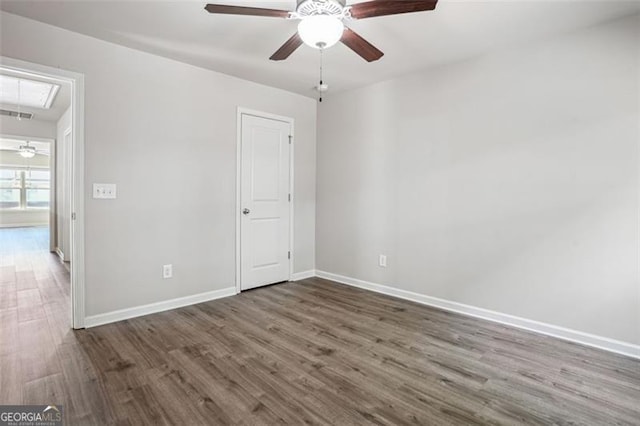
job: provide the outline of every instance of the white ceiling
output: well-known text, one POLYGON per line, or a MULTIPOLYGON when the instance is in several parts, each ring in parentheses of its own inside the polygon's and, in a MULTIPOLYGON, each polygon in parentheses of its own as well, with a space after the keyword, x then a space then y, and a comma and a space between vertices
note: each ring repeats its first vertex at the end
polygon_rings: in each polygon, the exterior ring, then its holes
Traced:
MULTIPOLYGON (((28 76, 8 70, 2 69, 0 73, 2 75, 19 78, 42 82, 52 83, 60 85, 60 89, 56 95, 50 108, 46 109, 23 105, 20 106, 20 111, 24 112, 33 113, 33 120, 54 121, 58 121, 59 119, 69 107, 71 102, 71 85, 68 83, 56 81, 37 76, 28 76)), ((0 109, 5 109, 17 111, 18 109, 17 104, 0 103, 0 109)))
MULTIPOLYGON (((319 52, 304 45, 286 61, 274 62, 267 59, 296 31, 297 22, 274 18, 221 15, 211 15, 203 9, 207 1, 184 0, 180 1, 61 1, 1 0, 0 6, 2 10, 134 48, 310 96, 315 96, 312 88, 318 81, 319 52)), ((516 0, 480 1, 441 0, 435 11, 375 18, 352 22, 348 25, 383 51, 385 55, 380 61, 369 64, 343 45, 338 45, 325 52, 325 78, 333 92, 362 86, 419 70, 479 55, 488 51, 527 42, 640 12, 640 1, 543 0, 533 1, 516 0)), ((216 3, 294 10, 296 1, 238 0, 210 0, 216 3)))

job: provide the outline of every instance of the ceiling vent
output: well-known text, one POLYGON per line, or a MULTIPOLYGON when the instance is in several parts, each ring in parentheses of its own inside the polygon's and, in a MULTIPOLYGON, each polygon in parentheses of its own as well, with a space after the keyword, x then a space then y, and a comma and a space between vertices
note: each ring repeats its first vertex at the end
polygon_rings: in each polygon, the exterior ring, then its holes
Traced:
POLYGON ((31 113, 20 112, 12 110, 10 110, 0 109, 0 115, 12 117, 21 119, 25 119, 29 120, 33 118, 33 114, 31 113))

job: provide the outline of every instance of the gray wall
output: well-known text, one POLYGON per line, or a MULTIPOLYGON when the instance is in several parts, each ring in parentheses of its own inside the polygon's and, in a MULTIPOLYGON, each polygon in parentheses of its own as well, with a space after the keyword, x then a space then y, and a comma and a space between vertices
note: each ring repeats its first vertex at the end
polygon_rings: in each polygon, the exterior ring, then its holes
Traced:
POLYGON ((640 294, 638 255, 640 21, 637 16, 538 43, 415 74, 339 95, 329 96, 319 109, 317 223, 317 269, 636 344, 640 343, 640 294), (388 268, 378 268, 378 254, 388 255, 388 268))
POLYGON ((240 106, 295 118, 296 127, 295 166, 295 272, 314 269, 316 103, 311 99, 105 42, 3 12, 0 16, 0 53, 5 56, 84 73, 86 89, 85 165, 86 249, 86 315, 92 315, 234 286, 235 275, 235 248, 236 108, 240 106), (118 198, 114 200, 95 200, 91 198, 91 184, 96 183, 117 183, 118 198), (162 280, 162 264, 173 263, 174 279, 162 280))

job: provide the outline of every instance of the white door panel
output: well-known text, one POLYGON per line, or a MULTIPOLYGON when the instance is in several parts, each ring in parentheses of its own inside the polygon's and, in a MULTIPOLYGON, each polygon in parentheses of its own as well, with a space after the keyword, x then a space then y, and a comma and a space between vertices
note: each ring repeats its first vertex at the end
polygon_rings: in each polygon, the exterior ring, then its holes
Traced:
POLYGON ((289 236, 290 224, 289 201, 290 177, 290 147, 289 143, 290 125, 285 122, 243 114, 241 118, 241 196, 240 253, 241 289, 245 290, 289 279, 289 236))

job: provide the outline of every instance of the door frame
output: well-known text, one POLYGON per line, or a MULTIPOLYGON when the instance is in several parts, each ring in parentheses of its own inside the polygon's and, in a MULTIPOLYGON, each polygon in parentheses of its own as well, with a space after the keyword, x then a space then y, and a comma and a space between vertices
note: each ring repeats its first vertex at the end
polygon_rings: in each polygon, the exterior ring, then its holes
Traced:
MULTIPOLYGON (((71 126, 63 130, 61 144, 63 156, 58 160, 63 166, 63 171, 62 180, 64 197, 63 201, 67 201, 72 199, 72 184, 71 179, 64 179, 72 176, 73 166, 73 154, 66 143, 68 134, 71 138, 72 143, 73 141, 73 122, 71 126)), ((72 256, 73 250, 71 249, 72 243, 71 244, 72 234, 70 225, 68 234, 65 238, 69 240, 69 244, 67 252, 62 251, 60 246, 58 248, 59 252, 58 254, 62 253, 61 257, 63 261, 68 261, 72 260, 72 256)))
POLYGON ((287 123, 290 127, 289 173, 289 192, 291 195, 291 200, 289 203, 289 215, 290 219, 289 234, 289 250, 291 254, 289 261, 289 272, 288 280, 292 280, 294 261, 295 256, 294 245, 294 204, 295 200, 294 191, 294 154, 295 138, 294 119, 292 118, 250 109, 242 107, 237 107, 237 131, 236 152, 237 156, 236 173, 236 206, 235 210, 236 220, 236 231, 235 242, 236 248, 235 261, 236 265, 235 278, 236 295, 241 292, 241 214, 242 207, 241 205, 242 149, 242 117, 245 115, 268 119, 287 123))
POLYGON ((61 81, 71 84, 72 131, 72 145, 71 154, 72 158, 71 179, 71 214, 76 218, 70 220, 71 242, 71 324, 74 329, 84 328, 85 318, 85 240, 84 217, 85 206, 84 193, 84 159, 85 135, 84 131, 85 119, 85 97, 84 74, 20 60, 0 55, 0 70, 7 70, 27 76, 43 77, 56 81, 61 81))
POLYGON ((50 146, 50 157, 49 161, 50 177, 50 203, 49 226, 49 251, 58 255, 57 250, 57 235, 58 231, 57 226, 57 219, 55 213, 57 209, 57 183, 56 174, 57 170, 56 165, 56 151, 57 147, 56 140, 52 139, 50 146))

